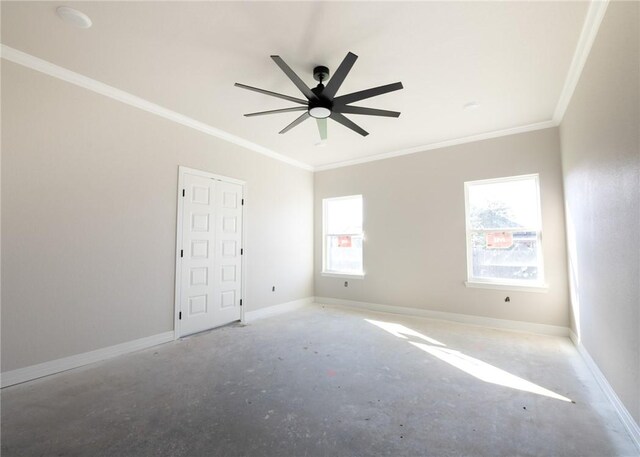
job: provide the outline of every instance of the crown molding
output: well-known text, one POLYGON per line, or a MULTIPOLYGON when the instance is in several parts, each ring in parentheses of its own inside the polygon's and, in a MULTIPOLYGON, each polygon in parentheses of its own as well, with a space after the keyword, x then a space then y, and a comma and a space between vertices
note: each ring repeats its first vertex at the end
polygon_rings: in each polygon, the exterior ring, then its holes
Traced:
POLYGON ((552 118, 556 124, 560 124, 568 107, 583 70, 608 6, 610 0, 591 0, 579 39, 561 93, 552 118))
POLYGON ((317 172, 354 165, 436 149, 478 141, 559 126, 563 118, 581 75, 603 19, 610 0, 591 0, 568 72, 566 79, 551 120, 512 128, 494 131, 471 136, 448 140, 380 154, 318 166, 313 169, 317 172))
POLYGON ((315 169, 311 166, 222 130, 146 100, 127 92, 49 62, 34 56, 2 44, 0 50, 2 59, 12 62, 59 79, 121 102, 209 135, 296 167, 310 171, 315 169))
POLYGON ((426 151, 436 149, 500 137, 549 128, 558 126, 553 120, 547 120, 542 122, 493 131, 465 137, 437 142, 400 150, 368 156, 350 160, 323 165, 314 167, 314 171, 321 171, 344 167, 397 157, 426 151))
POLYGON ((610 0, 591 0, 564 85, 554 111, 552 119, 546 121, 437 142, 389 152, 354 159, 315 166, 302 162, 222 130, 153 103, 129 93, 23 52, 2 44, 0 48, 1 58, 46 74, 138 108, 196 130, 299 168, 314 172, 344 167, 457 145, 549 128, 558 126, 561 122, 577 85, 610 0))

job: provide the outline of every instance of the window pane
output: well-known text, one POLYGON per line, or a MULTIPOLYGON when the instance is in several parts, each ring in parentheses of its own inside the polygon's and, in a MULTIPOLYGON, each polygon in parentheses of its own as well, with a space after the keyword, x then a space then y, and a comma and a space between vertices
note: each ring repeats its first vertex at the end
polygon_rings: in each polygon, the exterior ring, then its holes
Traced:
POLYGON ((356 236, 327 236, 326 241, 326 271, 337 271, 347 273, 362 273, 363 267, 362 263, 363 253, 363 237, 360 235, 356 236))
POLYGON ((538 217, 539 219, 537 182, 533 177, 515 180, 510 180, 485 184, 479 183, 472 183, 468 188, 470 227, 474 229, 509 228, 539 228, 538 217))
POLYGON ((327 233, 333 234, 348 233, 362 233, 362 196, 354 196, 354 197, 342 199, 327 199, 326 201, 327 233))
POLYGON ((537 233, 529 231, 520 231, 516 232, 472 232, 472 267, 473 277, 478 278, 492 279, 497 278, 502 279, 533 282, 538 280, 538 248, 537 233))

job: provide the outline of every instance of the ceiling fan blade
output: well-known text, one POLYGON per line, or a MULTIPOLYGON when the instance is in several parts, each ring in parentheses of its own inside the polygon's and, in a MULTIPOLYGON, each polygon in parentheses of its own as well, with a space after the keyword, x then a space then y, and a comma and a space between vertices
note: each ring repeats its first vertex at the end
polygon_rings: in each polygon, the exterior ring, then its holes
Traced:
POLYGON ((257 92, 279 98, 305 105, 307 105, 308 101, 286 95, 281 94, 262 89, 257 88, 239 83, 235 83, 234 86, 245 89, 257 92))
POLYGON ((334 104, 344 105, 361 100, 377 96, 394 91, 398 90, 403 89, 402 82, 400 82, 390 84, 360 91, 338 97, 334 99, 334 104))
POLYGON ((367 136, 369 132, 367 132, 356 124, 341 114, 337 112, 333 111, 330 118, 356 132, 363 136, 367 136))
POLYGON ((358 57, 358 56, 350 52, 349 52, 343 60, 340 65, 337 69, 334 74, 330 79, 322 93, 325 96, 330 99, 334 98, 335 95, 344 81, 358 57))
POLYGON ((344 105, 346 106, 334 106, 334 110, 340 113, 354 114, 365 115, 380 116, 389 117, 399 117, 401 113, 399 112, 385 110, 354 106, 344 105))
POLYGON ((275 62, 288 77, 305 96, 307 99, 311 99, 316 100, 317 98, 315 94, 311 90, 293 70, 285 63, 283 59, 275 55, 270 56, 275 62))
POLYGON ((319 132, 321 141, 322 140, 326 140, 327 138, 327 121, 326 117, 321 119, 316 119, 319 132))
POLYGON ((282 130, 278 134, 283 134, 290 130, 305 120, 310 117, 309 112, 305 112, 282 130))
POLYGON ((300 106, 302 107, 294 107, 274 110, 244 114, 245 117, 251 117, 264 115, 282 113, 300 111, 305 111, 309 109, 306 107, 300 106))

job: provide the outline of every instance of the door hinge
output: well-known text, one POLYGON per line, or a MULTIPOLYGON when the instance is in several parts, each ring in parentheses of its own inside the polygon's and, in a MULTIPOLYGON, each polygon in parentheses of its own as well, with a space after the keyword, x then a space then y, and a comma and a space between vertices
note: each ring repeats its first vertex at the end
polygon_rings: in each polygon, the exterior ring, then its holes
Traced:
POLYGON ((181 250, 180 252, 180 256, 182 259, 183 255, 183 250, 181 250))
POLYGON ((243 306, 243 301, 244 300, 240 299, 240 306, 243 306))
POLYGON ((244 203, 244 199, 241 199, 241 204, 243 207, 244 203))
POLYGON ((185 189, 183 189, 182 192, 182 196, 185 197, 185 189))
POLYGON ((183 319, 182 318, 182 313, 180 310, 179 315, 179 320, 183 319))
POLYGON ((241 248, 241 255, 243 255, 243 248, 241 248))

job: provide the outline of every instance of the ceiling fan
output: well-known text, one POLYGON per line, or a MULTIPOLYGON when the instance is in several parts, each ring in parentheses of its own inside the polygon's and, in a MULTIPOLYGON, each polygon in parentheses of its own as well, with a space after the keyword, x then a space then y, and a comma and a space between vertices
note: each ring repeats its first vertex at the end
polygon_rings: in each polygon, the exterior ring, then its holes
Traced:
POLYGON ((284 134, 310 117, 316 120, 321 140, 327 140, 327 117, 366 137, 369 133, 347 118, 343 114, 353 114, 392 117, 399 117, 400 112, 353 106, 349 104, 404 88, 401 82, 380 86, 336 97, 336 94, 358 57, 354 54, 349 52, 325 87, 324 83, 329 77, 329 69, 324 66, 314 67, 313 78, 320 83, 314 88, 309 88, 295 72, 278 55, 270 56, 274 61, 302 93, 306 100, 253 87, 238 83, 234 86, 297 103, 304 106, 300 106, 246 114, 244 116, 249 117, 289 112, 304 111, 301 115, 278 133, 284 134))

